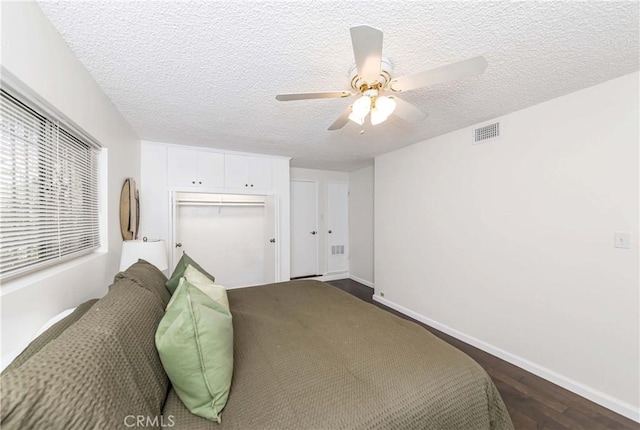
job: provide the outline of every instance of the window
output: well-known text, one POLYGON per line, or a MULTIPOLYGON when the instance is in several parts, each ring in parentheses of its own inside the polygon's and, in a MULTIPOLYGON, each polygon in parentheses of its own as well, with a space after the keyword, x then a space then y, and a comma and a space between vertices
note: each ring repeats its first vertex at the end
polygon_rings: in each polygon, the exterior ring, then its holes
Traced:
POLYGON ((1 93, 0 108, 0 278, 4 279, 90 252, 100 247, 98 195, 98 162, 99 148, 44 111, 31 108, 3 89, 1 93))

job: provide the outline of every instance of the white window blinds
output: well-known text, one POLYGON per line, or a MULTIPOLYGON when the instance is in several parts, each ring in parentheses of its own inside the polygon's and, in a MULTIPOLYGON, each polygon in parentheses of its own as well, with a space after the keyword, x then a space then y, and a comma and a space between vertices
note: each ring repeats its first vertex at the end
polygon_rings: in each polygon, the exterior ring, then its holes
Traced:
POLYGON ((3 279, 89 252, 100 246, 98 195, 98 149, 75 136, 55 119, 36 112, 2 89, 0 103, 0 196, 1 200, 0 217, 0 278, 3 279))

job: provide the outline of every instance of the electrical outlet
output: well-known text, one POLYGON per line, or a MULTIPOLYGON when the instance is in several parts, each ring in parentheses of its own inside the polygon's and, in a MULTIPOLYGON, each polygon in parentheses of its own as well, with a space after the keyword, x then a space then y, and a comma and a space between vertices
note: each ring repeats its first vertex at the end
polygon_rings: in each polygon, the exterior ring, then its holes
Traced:
POLYGON ((630 249, 631 246, 630 241, 630 233, 626 232, 614 232, 614 247, 617 248, 626 249, 630 249))

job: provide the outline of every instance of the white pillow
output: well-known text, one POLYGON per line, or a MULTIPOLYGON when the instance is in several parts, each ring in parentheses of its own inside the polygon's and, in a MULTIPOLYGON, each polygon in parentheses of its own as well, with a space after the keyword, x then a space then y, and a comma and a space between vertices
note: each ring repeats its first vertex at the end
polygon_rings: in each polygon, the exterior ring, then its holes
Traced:
POLYGON ((229 305, 226 288, 220 285, 217 285, 208 277, 191 265, 188 265, 184 273, 184 276, 189 282, 191 284, 199 289, 213 300, 218 302, 229 309, 229 305))

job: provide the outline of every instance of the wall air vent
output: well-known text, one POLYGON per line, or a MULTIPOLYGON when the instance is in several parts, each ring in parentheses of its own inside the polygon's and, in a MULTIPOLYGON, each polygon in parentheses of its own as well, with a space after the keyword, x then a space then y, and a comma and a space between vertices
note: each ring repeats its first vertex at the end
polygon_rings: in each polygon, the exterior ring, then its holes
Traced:
POLYGON ((496 122, 485 126, 474 129, 474 138, 473 143, 476 144, 480 143, 500 137, 500 123, 496 122))
POLYGON ((331 254, 334 255, 344 255, 345 251, 345 246, 343 245, 335 245, 331 246, 331 254))

